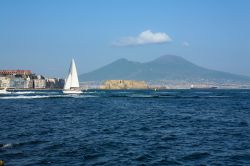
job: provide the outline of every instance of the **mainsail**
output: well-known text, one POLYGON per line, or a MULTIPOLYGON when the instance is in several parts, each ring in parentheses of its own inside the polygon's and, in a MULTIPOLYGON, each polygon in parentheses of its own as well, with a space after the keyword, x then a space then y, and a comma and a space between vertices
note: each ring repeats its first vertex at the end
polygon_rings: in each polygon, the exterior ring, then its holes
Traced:
POLYGON ((72 88, 79 88, 79 82, 78 78, 77 71, 74 59, 72 59, 71 65, 69 69, 69 73, 66 79, 64 87, 65 90, 68 90, 72 88))

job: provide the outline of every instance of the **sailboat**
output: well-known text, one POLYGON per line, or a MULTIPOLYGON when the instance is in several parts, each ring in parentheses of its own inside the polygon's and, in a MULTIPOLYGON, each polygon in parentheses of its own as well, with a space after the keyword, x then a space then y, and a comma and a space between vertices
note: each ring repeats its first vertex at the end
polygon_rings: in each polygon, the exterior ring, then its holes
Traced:
POLYGON ((68 75, 65 81, 63 92, 63 93, 68 94, 80 94, 83 92, 80 89, 79 82, 78 78, 77 71, 74 59, 73 58, 71 64, 68 75))

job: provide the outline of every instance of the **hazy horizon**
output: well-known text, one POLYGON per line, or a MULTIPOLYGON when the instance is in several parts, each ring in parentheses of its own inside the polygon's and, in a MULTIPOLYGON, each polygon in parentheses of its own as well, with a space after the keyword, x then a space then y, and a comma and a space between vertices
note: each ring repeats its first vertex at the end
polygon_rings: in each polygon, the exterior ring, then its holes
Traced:
POLYGON ((1 58, 0 65, 0 69, 29 69, 38 74, 42 74, 46 76, 64 77, 67 73, 70 64, 71 58, 75 59, 79 74, 87 73, 110 63, 120 58, 125 58, 132 61, 145 62, 150 61, 164 55, 173 55, 180 56, 200 66, 211 69, 242 75, 250 76, 250 21, 250 1, 245 0, 239 1, 234 0, 210 1, 200 1, 196 0, 184 1, 178 0, 172 1, 168 0, 144 1, 116 1, 112 0, 104 1, 61 1, 57 0, 51 1, 33 1, 29 0, 21 1, 10 0, 10 1, 0 1, 0 54, 1 58))

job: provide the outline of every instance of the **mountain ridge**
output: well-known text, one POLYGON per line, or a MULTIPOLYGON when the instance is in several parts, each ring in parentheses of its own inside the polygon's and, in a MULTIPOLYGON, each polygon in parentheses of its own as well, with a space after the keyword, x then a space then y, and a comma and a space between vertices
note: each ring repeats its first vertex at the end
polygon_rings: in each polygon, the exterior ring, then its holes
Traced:
POLYGON ((115 79, 119 79, 151 81, 164 80, 187 80, 198 81, 202 80, 221 81, 231 80, 232 81, 250 81, 250 77, 219 71, 204 68, 189 61, 182 57, 173 55, 163 55, 151 61, 143 63, 138 62, 130 61, 124 58, 121 58, 113 62, 91 72, 79 75, 80 81, 101 81, 115 79))

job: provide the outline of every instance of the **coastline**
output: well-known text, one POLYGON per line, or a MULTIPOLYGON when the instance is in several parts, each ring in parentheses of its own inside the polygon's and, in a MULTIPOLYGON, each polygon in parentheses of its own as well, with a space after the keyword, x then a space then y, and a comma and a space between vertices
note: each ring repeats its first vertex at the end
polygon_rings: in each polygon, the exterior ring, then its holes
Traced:
MULTIPOLYGON (((123 88, 119 89, 107 89, 97 88, 81 89, 83 91, 95 90, 104 91, 113 91, 126 90, 130 91, 131 90, 136 90, 134 91, 139 90, 137 91, 144 90, 151 90, 155 91, 168 90, 191 90, 195 91, 200 90, 250 90, 250 86, 249 88, 242 88, 238 87, 232 88, 155 88, 151 87, 153 88, 146 88, 130 89, 123 88)), ((32 89, 30 88, 26 89, 22 89, 20 88, 16 89, 10 88, 12 89, 6 89, 9 91, 61 91, 64 89, 52 89, 48 88, 36 89, 32 89)))

